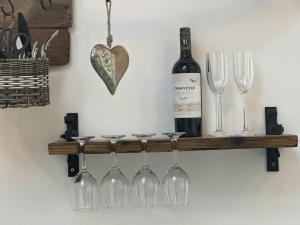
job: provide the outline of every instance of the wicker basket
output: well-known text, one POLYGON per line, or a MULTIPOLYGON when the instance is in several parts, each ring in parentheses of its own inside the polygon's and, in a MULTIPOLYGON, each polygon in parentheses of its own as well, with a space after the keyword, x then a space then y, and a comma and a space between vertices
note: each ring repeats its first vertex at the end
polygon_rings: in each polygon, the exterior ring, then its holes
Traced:
POLYGON ((45 106, 50 104, 49 97, 49 78, 48 74, 49 66, 49 59, 35 59, 27 58, 25 59, 0 59, 0 108, 4 109, 7 108, 23 108, 39 106, 45 106))

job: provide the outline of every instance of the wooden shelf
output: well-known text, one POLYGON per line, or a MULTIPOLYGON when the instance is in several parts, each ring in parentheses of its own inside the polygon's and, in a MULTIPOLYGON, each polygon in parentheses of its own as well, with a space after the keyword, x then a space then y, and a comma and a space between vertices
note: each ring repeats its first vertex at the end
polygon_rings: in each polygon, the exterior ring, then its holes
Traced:
MULTIPOLYGON (((267 148, 279 148, 298 147, 298 137, 295 135, 265 135, 263 136, 239 137, 223 137, 219 138, 211 137, 189 138, 182 138, 178 141, 177 148, 181 151, 193 151, 214 150, 237 149, 260 148, 266 149, 267 148)), ((50 155, 61 155, 78 154, 78 144, 74 142, 60 141, 48 144, 48 150, 50 155)), ((93 140, 85 146, 85 150, 86 154, 106 154, 110 153, 110 146, 109 142, 101 139, 102 140, 93 140)), ((141 152, 141 145, 139 141, 135 140, 124 140, 118 142, 116 153, 136 153, 141 152)), ((166 152, 171 151, 171 144, 169 139, 154 139, 149 141, 147 149, 148 152, 166 152)))

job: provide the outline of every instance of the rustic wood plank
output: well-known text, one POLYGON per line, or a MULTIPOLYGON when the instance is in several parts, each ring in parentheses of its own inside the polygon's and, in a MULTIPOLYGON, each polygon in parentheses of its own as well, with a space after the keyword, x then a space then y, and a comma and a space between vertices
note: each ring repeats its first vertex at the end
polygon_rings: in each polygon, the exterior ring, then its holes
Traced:
MULTIPOLYGON (((66 29, 60 29, 58 36, 55 39, 48 52, 47 51, 47 56, 50 60, 50 64, 51 66, 64 65, 68 63, 69 62, 70 54, 70 34, 68 30, 66 29)), ((41 48, 41 46, 45 39, 56 31, 56 29, 31 29, 30 31, 31 39, 34 41, 38 41, 39 43, 38 47, 41 48)))
MULTIPOLYGON (((17 15, 18 12, 22 12, 26 19, 30 28, 67 28, 72 26, 72 0, 52 0, 52 7, 48 10, 44 10, 41 5, 41 0, 11 0, 14 6, 15 12, 14 14, 17 15)), ((11 8, 8 0, 0 0, 0 6, 3 6, 5 10, 9 12, 11 8)), ((2 20, 2 12, 1 15, 1 29, 4 26, 2 20)), ((42 0, 47 4, 50 0, 42 0)), ((7 17, 8 21, 12 18, 7 17)), ((8 23, 9 21, 5 22, 8 23)))
MULTIPOLYGON (((298 147, 298 137, 295 135, 268 135, 266 136, 240 137, 228 137, 216 138, 212 137, 190 138, 183 138, 179 140, 177 146, 180 151, 190 151, 213 150, 238 149, 259 148, 277 148, 298 147)), ((69 143, 61 140, 60 142, 50 143, 48 147, 49 153, 51 155, 61 155, 74 154, 78 153, 77 143, 69 143)), ((110 143, 104 140, 94 140, 87 144, 84 151, 88 154, 106 154, 110 153, 110 143)), ((141 144, 136 140, 122 140, 118 144, 116 153, 136 153, 141 152, 141 144)), ((154 139, 149 141, 147 152, 166 152, 171 151, 171 145, 169 139, 154 139)))

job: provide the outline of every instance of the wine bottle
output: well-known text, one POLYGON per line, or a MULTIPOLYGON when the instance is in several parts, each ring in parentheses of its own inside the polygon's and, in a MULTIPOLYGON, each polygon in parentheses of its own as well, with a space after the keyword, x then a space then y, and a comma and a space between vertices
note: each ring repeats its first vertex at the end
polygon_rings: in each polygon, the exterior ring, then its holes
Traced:
POLYGON ((175 64, 172 71, 173 97, 174 112, 175 122, 175 126, 176 132, 186 132, 185 137, 193 137, 202 136, 202 94, 201 69, 198 63, 194 60, 192 56, 191 43, 191 35, 190 28, 185 27, 180 29, 180 47, 181 49, 180 58, 175 64))

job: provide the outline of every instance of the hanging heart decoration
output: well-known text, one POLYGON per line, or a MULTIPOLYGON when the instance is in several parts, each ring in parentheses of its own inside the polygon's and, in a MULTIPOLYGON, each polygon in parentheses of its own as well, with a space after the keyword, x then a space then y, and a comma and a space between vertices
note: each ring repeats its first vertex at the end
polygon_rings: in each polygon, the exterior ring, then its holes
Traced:
POLYGON ((112 48, 113 38, 111 34, 111 25, 110 21, 111 9, 111 0, 106 0, 106 5, 108 17, 108 29, 107 46, 100 44, 95 45, 92 50, 90 59, 93 67, 105 84, 112 95, 114 95, 117 89, 119 83, 123 77, 129 65, 129 56, 125 48, 119 45, 112 48))
POLYGON ((118 85, 120 81, 124 75, 129 65, 129 56, 125 48, 121 46, 115 46, 114 48, 110 49, 103 45, 99 44, 92 49, 91 58, 91 62, 95 70, 104 82, 108 89, 111 94, 114 95, 116 91, 118 85))

